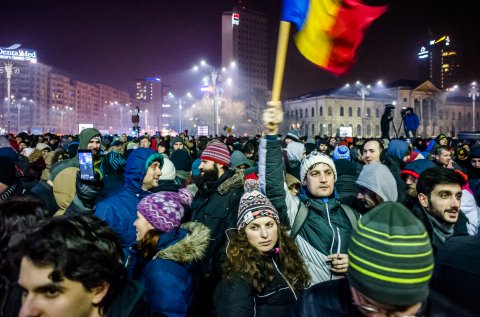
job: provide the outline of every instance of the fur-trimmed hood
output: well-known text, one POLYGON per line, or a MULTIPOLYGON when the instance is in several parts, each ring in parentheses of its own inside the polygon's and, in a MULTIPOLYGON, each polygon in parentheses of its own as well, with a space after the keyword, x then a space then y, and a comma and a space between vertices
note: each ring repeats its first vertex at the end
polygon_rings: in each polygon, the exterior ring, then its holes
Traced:
POLYGON ((181 225, 182 228, 188 231, 187 235, 182 239, 164 249, 159 250, 153 258, 153 260, 158 259, 166 259, 174 261, 178 263, 189 263, 200 260, 205 256, 205 253, 210 241, 210 229, 202 223, 196 222, 189 222, 181 225))
POLYGON ((224 195, 228 193, 231 189, 241 187, 243 187, 244 183, 244 175, 242 171, 236 168, 234 174, 218 186, 218 191, 220 195, 224 195))

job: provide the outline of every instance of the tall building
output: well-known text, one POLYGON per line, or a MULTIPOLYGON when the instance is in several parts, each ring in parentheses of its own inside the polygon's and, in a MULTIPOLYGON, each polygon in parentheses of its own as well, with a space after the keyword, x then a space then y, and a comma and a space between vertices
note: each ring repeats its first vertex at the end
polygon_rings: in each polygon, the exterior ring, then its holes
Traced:
POLYGON ((458 84, 464 84, 464 81, 460 74, 460 57, 458 51, 453 48, 451 41, 451 37, 448 35, 444 35, 436 39, 430 41, 427 45, 422 46, 418 54, 419 64, 419 80, 422 81, 428 80, 441 89, 446 89, 458 84))
POLYGON ((261 13, 239 7, 235 7, 231 12, 224 12, 222 15, 222 66, 228 66, 233 61, 237 64, 237 73, 234 79, 233 85, 237 88, 237 96, 247 98, 257 90, 264 92, 267 90, 267 19, 265 15, 261 13))
POLYGON ((163 124, 162 119, 162 101, 164 96, 163 91, 163 85, 160 75, 155 77, 150 77, 142 79, 138 79, 136 82, 136 100, 140 100, 153 103, 153 109, 151 109, 153 116, 151 116, 152 120, 151 122, 155 129, 160 131, 163 124))

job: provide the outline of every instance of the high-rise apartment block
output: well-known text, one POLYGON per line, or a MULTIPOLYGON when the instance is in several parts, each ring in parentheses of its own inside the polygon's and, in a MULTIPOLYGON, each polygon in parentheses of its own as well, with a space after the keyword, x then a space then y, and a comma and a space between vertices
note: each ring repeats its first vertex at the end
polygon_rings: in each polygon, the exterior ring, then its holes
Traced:
POLYGON ((237 73, 234 79, 233 85, 237 88, 237 96, 241 98, 247 98, 256 91, 266 92, 267 88, 267 19, 264 14, 246 9, 236 7, 230 12, 224 12, 222 16, 222 66, 229 66, 232 61, 236 63, 237 73))
MULTIPOLYGON (((129 93, 103 84, 93 84, 73 80, 66 76, 54 72, 51 66, 37 62, 35 51, 14 48, 0 48, 0 133, 11 131, 16 133, 25 131, 36 134, 49 132, 78 134, 80 124, 91 124, 103 133, 115 133, 130 132, 132 128, 131 117, 137 107, 143 112, 139 123, 147 132, 152 133, 158 129, 156 122, 155 105, 154 99, 146 99, 138 100, 130 98, 129 93), (35 61, 23 58, 26 54, 35 54, 35 61), (12 71, 7 74, 8 67, 12 67, 12 71), (8 77, 10 77, 10 89, 8 89, 8 77), (11 99, 8 103, 9 91, 11 99)), ((157 103, 161 106, 161 95, 157 103)))

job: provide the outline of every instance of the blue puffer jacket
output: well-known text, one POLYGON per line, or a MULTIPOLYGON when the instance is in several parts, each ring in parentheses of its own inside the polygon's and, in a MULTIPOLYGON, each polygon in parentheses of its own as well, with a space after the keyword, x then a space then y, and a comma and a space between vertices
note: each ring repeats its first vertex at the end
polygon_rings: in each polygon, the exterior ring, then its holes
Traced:
POLYGON ((142 182, 147 170, 146 162, 151 155, 156 153, 152 149, 146 148, 138 148, 130 154, 126 164, 125 175, 125 182, 123 187, 109 196, 104 200, 98 203, 96 207, 95 215, 105 221, 120 237, 124 253, 125 259, 128 255, 128 249, 130 245, 136 241, 136 230, 133 224, 136 219, 137 206, 141 199, 153 192, 142 190, 142 182))
POLYGON ((157 245, 157 252, 152 260, 143 258, 137 250, 132 247, 126 265, 130 275, 144 285, 146 299, 151 311, 157 315, 173 317, 185 316, 192 301, 194 292, 193 273, 197 263, 204 255, 210 240, 210 230, 204 225, 198 222, 190 222, 184 224, 179 228, 160 235, 157 245))

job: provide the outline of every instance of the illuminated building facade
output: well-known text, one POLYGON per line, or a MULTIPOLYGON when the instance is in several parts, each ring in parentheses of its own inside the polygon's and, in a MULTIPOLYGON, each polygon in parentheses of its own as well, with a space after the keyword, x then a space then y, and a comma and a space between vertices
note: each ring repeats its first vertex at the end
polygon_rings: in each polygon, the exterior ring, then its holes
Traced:
POLYGON ((156 76, 137 80, 136 83, 136 100, 141 100, 147 102, 149 102, 153 104, 152 114, 151 119, 152 129, 159 130, 163 124, 162 115, 163 111, 162 107, 163 93, 163 84, 160 76, 156 76))
POLYGON ((267 91, 267 19, 264 14, 250 10, 237 7, 230 12, 224 12, 222 16, 222 66, 228 67, 231 61, 235 61, 237 66, 237 77, 234 78, 234 85, 237 89, 237 94, 246 97, 256 90, 267 91))
POLYGON ((451 38, 449 35, 444 35, 435 40, 431 40, 428 45, 422 46, 418 54, 419 66, 419 80, 421 81, 428 80, 441 89, 446 89, 458 84, 464 83, 459 72, 461 68, 459 52, 452 47, 451 38))

